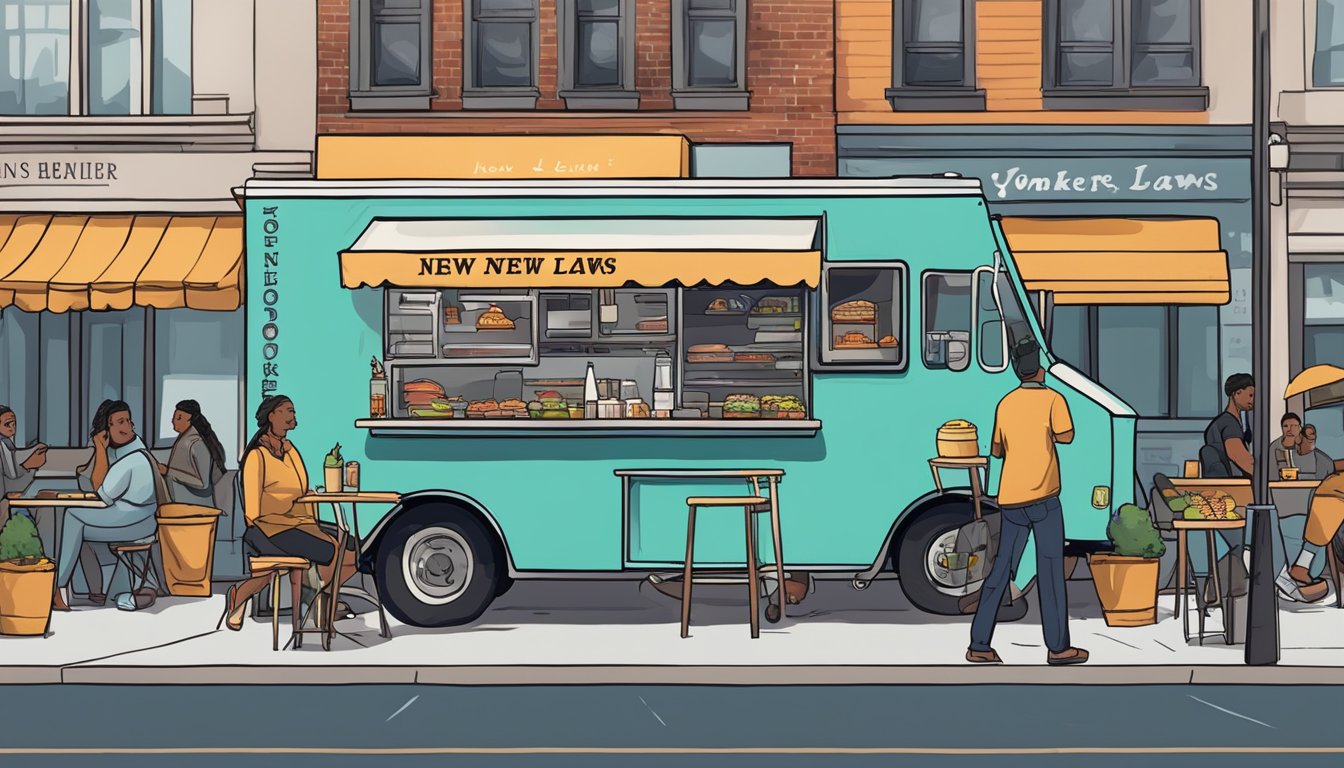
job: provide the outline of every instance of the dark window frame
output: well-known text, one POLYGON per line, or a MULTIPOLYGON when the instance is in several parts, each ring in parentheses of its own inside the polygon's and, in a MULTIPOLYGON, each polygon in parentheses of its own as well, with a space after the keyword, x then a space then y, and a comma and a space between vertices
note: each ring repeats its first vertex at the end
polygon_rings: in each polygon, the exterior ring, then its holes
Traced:
POLYGON ((747 27, 750 16, 748 5, 751 0, 733 0, 733 8, 729 10, 692 9, 690 0, 672 0, 673 102, 676 110, 745 111, 749 109, 750 93, 747 87, 747 27), (735 21, 736 39, 735 61, 736 83, 730 86, 695 86, 689 84, 689 71, 691 55, 691 41, 687 31, 692 18, 730 18, 735 21))
POLYGON ((920 313, 918 338, 921 363, 927 371, 945 371, 959 374, 971 371, 976 362, 977 355, 975 326, 976 322, 975 292, 978 269, 931 269, 921 272, 919 289, 920 293, 920 313), (929 282, 934 277, 965 276, 968 280, 968 311, 964 318, 967 337, 967 358, 964 368, 953 368, 949 360, 940 366, 930 363, 927 354, 927 335, 931 330, 928 325, 930 319, 929 282))
POLYGON ((351 3, 350 36, 349 89, 350 110, 355 111, 388 110, 405 111, 430 110, 433 99, 438 95, 433 86, 432 50, 433 36, 432 0, 420 0, 418 9, 385 9, 375 14, 373 8, 374 0, 355 0, 351 3), (420 26, 420 83, 414 86, 381 86, 373 84, 373 57, 376 45, 372 37, 377 22, 383 19, 414 19, 420 26))
POLYGON ((1138 0, 1112 0, 1112 41, 1108 43, 1082 43, 1064 44, 1059 40, 1061 25, 1061 0, 1046 0, 1043 4, 1044 19, 1043 50, 1043 108, 1049 110, 1147 110, 1206 111, 1209 106, 1209 92, 1202 79, 1202 0, 1189 0, 1191 11, 1191 43, 1187 45, 1137 45, 1134 41, 1134 15, 1138 0), (1136 50, 1141 47, 1160 52, 1164 50, 1193 50, 1193 83, 1185 85, 1132 85, 1132 64, 1136 50), (1059 84, 1059 58, 1066 50, 1110 52, 1114 61, 1111 85, 1068 86, 1059 84))
POLYGON ((885 95, 893 111, 985 111, 986 95, 984 90, 976 87, 975 54, 976 31, 975 18, 975 0, 962 0, 962 39, 959 45, 964 61, 963 82, 957 86, 933 86, 911 85, 906 82, 904 60, 906 53, 912 50, 923 50, 931 52, 952 47, 947 44, 920 43, 909 39, 912 12, 918 0, 894 0, 893 11, 892 86, 886 90, 885 95))
POLYGON ((906 372, 911 360, 909 339, 910 335, 911 270, 907 262, 899 260, 829 261, 823 264, 821 277, 812 310, 815 317, 815 341, 811 367, 814 372, 906 372), (832 328, 829 312, 831 297, 829 276, 831 272, 846 270, 875 271, 891 271, 898 282, 899 296, 894 299, 900 301, 898 324, 894 334, 898 337, 897 362, 890 362, 877 360, 869 361, 839 358, 827 360, 835 351, 830 349, 827 338, 832 328))
POLYGON ((534 110, 539 96, 540 18, 541 10, 539 0, 532 0, 530 11, 493 11, 482 14, 479 0, 464 0, 464 33, 462 49, 462 71, 463 83, 462 94, 463 110, 479 109, 534 110), (483 87, 475 85, 477 73, 477 33, 480 25, 495 22, 514 22, 527 21, 531 26, 531 86, 483 87))
POLYGON ((620 82, 615 86, 592 87, 577 85, 579 48, 578 29, 581 15, 578 8, 578 0, 559 0, 560 26, 560 95, 570 110, 638 110, 640 97, 636 85, 636 8, 634 0, 618 0, 619 14, 617 19, 620 54, 620 82))

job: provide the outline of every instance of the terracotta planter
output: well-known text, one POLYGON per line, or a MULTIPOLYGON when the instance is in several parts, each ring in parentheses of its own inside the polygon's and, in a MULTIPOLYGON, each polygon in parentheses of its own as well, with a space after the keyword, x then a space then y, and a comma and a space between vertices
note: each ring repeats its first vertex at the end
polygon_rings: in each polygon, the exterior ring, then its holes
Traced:
POLYGON ((11 561, 0 562, 0 634, 11 635, 40 636, 45 634, 49 625, 55 582, 55 564, 45 559, 31 565, 21 565, 11 561))
POLYGON ((1094 554, 1089 557, 1089 565, 1107 626, 1116 627, 1146 626, 1156 623, 1156 612, 1159 571, 1159 559, 1127 557, 1110 554, 1094 554))

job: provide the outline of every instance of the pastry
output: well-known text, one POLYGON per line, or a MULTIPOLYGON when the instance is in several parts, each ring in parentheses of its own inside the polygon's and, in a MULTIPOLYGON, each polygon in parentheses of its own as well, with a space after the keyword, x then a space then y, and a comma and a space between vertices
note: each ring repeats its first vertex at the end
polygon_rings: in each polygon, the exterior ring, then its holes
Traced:
POLYGON ((895 336, 889 335, 881 338, 878 342, 878 347, 894 347, 898 346, 898 342, 895 336))
POLYGON ((641 321, 637 323, 636 330, 642 332, 666 332, 668 329, 668 322, 666 318, 660 318, 651 320, 641 321))
POLYGON ((712 312, 728 312, 730 308, 727 300, 722 298, 716 298, 711 301, 708 306, 707 311, 712 312))
POLYGON ((773 354, 765 353, 736 353, 734 357, 734 362, 741 363, 768 363, 775 362, 776 358, 773 354))
POLYGON ((837 338, 834 345, 835 348, 872 348, 877 346, 871 338, 859 332, 849 332, 837 338))
POLYGON ((856 300, 836 305, 831 311, 832 321, 836 323, 870 323, 876 320, 876 305, 872 302, 864 300, 856 300))
POLYGON ((515 326, 514 322, 506 316, 498 306, 492 304, 489 309, 481 314, 476 321, 476 326, 478 330, 513 330, 515 326))
POLYGON ((687 361, 694 363, 725 362, 733 362, 735 358, 733 351, 727 346, 722 344, 702 344, 690 346, 687 351, 687 361))

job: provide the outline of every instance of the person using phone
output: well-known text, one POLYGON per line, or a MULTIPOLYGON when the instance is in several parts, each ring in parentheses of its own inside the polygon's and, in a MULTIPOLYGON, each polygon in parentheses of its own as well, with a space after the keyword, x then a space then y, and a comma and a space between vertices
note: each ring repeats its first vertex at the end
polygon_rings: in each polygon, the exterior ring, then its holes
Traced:
POLYGON ((41 443, 36 443, 26 458, 20 460, 15 442, 18 428, 17 416, 11 408, 0 404, 0 498, 17 498, 31 486, 35 478, 36 471, 45 465, 47 458, 47 446, 41 443))

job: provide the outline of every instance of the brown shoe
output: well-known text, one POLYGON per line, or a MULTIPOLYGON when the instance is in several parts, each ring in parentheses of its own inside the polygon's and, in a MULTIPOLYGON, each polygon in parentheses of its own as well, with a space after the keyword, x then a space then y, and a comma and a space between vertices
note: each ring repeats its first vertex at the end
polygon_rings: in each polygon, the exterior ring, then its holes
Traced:
POLYGON ((58 611, 68 612, 71 610, 62 593, 64 591, 60 588, 58 588, 53 592, 52 609, 58 611))
POLYGON ((972 649, 968 649, 965 657, 967 662, 975 664, 1002 664, 1002 658, 992 649, 985 651, 981 651, 972 649))
POLYGON ((1082 664, 1087 662, 1090 654, 1085 650, 1076 647, 1072 647, 1058 653, 1052 652, 1048 653, 1047 664, 1056 666, 1082 664))
POLYGON ((1303 602, 1313 603, 1323 599, 1328 595, 1329 587, 1326 581, 1322 579, 1311 579, 1309 571, 1301 566, 1295 565, 1289 568, 1289 575, 1296 584, 1301 598, 1303 602))

